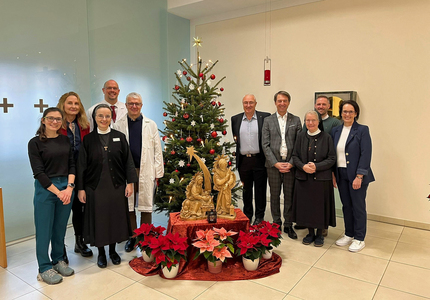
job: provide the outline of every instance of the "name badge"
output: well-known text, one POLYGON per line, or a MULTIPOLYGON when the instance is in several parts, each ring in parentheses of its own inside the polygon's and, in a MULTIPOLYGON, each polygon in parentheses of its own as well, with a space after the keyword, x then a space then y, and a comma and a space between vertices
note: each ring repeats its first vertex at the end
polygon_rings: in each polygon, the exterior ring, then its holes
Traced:
POLYGON ((120 138, 113 138, 113 142, 119 142, 120 140, 120 138))

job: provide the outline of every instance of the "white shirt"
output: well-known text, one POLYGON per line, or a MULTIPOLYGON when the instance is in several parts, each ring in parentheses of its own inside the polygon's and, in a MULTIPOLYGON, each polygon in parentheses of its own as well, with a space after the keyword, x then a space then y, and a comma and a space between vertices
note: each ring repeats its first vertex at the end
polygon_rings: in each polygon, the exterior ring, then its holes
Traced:
POLYGON ((280 155, 284 161, 286 158, 288 153, 288 149, 286 143, 285 137, 287 120, 287 114, 286 112, 284 116, 282 116, 277 112, 278 123, 280 128, 281 136, 282 140, 280 150, 280 155))
POLYGON ((258 125, 258 121, 257 118, 255 111, 250 121, 244 113, 240 129, 240 152, 242 155, 251 154, 255 154, 259 153, 258 125))
MULTIPOLYGON (((127 114, 127 109, 124 103, 118 101, 113 105, 115 107, 116 119, 117 120, 121 119, 123 116, 127 114)), ((110 107, 112 106, 110 103, 105 100, 104 100, 89 108, 86 113, 90 124, 90 133, 94 128, 92 114, 95 107, 100 104, 106 104, 110 107)), ((113 123, 114 123, 112 118, 111 123, 111 127, 113 123)))
POLYGON ((337 156, 337 167, 347 168, 347 162, 346 158, 345 151, 346 142, 350 132, 352 126, 343 126, 343 127, 337 146, 336 150, 337 156))

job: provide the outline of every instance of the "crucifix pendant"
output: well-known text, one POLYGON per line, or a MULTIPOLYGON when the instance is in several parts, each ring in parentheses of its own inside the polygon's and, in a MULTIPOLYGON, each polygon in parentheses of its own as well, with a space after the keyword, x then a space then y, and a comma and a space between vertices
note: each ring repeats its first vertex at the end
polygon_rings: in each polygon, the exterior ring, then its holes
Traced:
POLYGON ((107 151, 108 147, 109 146, 104 146, 104 150, 107 151))

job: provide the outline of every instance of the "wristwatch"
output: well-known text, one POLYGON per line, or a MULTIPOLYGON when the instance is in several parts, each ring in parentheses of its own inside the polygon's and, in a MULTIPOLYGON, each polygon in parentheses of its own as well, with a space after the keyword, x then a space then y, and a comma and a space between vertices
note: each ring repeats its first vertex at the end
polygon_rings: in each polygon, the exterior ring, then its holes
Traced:
POLYGON ((66 185, 74 189, 75 188, 75 184, 73 183, 69 183, 66 185))

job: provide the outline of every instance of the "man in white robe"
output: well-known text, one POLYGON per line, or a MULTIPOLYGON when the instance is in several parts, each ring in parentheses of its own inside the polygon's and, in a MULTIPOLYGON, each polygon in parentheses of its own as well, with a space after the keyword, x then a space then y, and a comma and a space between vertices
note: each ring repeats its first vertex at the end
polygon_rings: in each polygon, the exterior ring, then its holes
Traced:
MULTIPOLYGON (((164 168, 160 137, 156 123, 152 120, 146 117, 141 113, 142 103, 141 95, 137 93, 129 93, 126 98, 127 114, 113 124, 113 128, 120 131, 125 134, 129 143, 139 180, 135 185, 134 193, 128 199, 129 206, 130 222, 133 230, 137 228, 135 208, 140 212, 140 224, 147 223, 152 223, 153 200, 156 187, 156 180, 164 176, 164 168)), ((136 242, 136 238, 130 238, 125 245, 126 252, 132 251, 136 242)))

